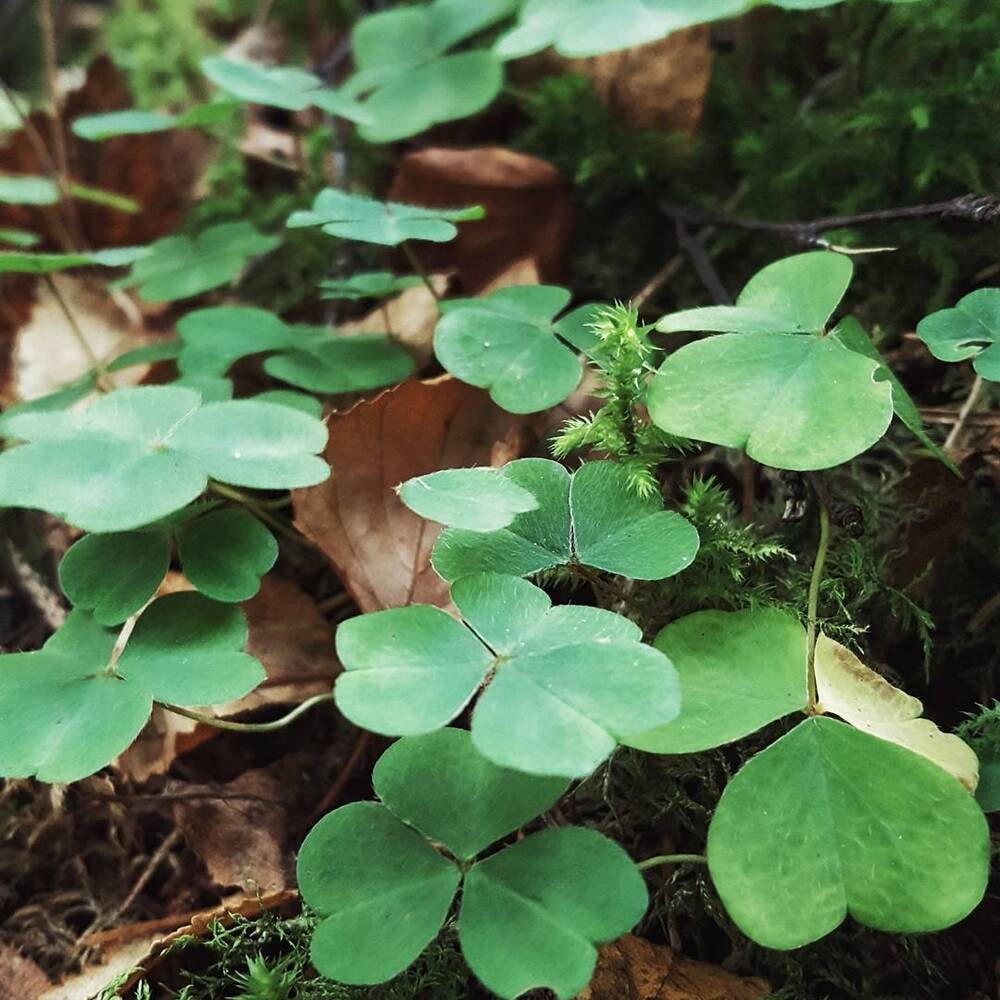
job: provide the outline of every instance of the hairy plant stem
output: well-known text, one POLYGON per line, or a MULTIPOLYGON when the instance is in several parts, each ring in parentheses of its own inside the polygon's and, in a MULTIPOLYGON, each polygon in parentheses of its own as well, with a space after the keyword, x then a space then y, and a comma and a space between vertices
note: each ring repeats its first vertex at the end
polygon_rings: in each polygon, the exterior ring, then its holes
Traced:
POLYGON ((435 288, 429 274, 426 270, 408 241, 404 240, 400 245, 408 261, 415 272, 421 279, 423 283, 432 296, 435 302, 441 302, 441 297, 435 288))
POLYGON ((812 714, 817 704, 817 696, 815 670, 815 650, 817 635, 817 616, 820 586, 830 538, 830 517, 828 509, 822 500, 818 500, 820 533, 808 592, 807 609, 807 662, 808 696, 807 712, 812 714))
POLYGON ((701 864, 707 864, 707 857, 699 854, 678 853, 680 854, 670 854, 655 856, 637 863, 638 869, 643 871, 664 864, 694 863, 701 864))
POLYGON ((228 731, 243 732, 271 732, 285 728, 316 705, 333 701, 334 695, 330 693, 316 695, 303 702, 287 714, 275 720, 261 723, 242 723, 221 719, 185 708, 168 704, 160 704, 164 710, 212 727, 228 731))

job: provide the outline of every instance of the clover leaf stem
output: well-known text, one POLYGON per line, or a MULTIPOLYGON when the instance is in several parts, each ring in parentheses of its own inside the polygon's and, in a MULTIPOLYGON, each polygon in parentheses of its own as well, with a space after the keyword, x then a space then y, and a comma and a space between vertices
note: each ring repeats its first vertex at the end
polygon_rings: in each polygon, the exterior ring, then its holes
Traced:
POLYGON ((334 696, 332 692, 312 696, 285 715, 272 721, 259 723, 242 723, 221 719, 185 708, 168 704, 160 704, 163 709, 215 728, 239 732, 271 732, 285 728, 317 704, 333 701, 334 696))
POLYGON ((807 602, 807 661, 808 695, 807 713, 813 714, 817 701, 815 669, 815 651, 817 635, 817 616, 820 586, 830 538, 830 515, 826 506, 821 499, 818 503, 820 532, 810 583, 807 602))
POLYGON ((702 854, 684 853, 678 854, 669 854, 656 856, 649 858, 637 863, 637 868, 643 871, 664 864, 695 863, 698 864, 707 864, 708 858, 702 854))
MULTIPOLYGON (((269 502, 252 499, 241 492, 222 483, 212 480, 209 484, 210 490, 225 498, 233 501, 243 506, 260 521, 265 524, 287 540, 303 545, 307 544, 301 536, 282 521, 274 517, 266 508, 274 505, 269 502)), ((283 501, 279 506, 284 506, 283 501)))
POLYGON ((416 253, 411 246, 409 241, 404 240, 400 245, 408 261, 413 269, 419 276, 426 287, 436 302, 440 302, 441 297, 435 288, 431 279, 416 253))

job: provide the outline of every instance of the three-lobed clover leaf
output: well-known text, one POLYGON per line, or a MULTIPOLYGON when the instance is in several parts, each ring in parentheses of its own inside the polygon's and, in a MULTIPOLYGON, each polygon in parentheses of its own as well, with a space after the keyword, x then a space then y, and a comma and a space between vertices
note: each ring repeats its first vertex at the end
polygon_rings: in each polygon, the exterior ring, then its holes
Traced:
POLYGON ((372 14, 359 20, 352 33, 352 50, 357 71, 344 85, 344 91, 356 96, 368 95, 362 106, 371 118, 358 131, 369 142, 392 142, 422 132, 434 124, 472 115, 487 106, 499 93, 503 80, 502 62, 489 50, 475 49, 449 54, 449 50, 515 11, 517 0, 478 0, 473 5, 462 0, 434 0, 430 3, 416 4, 372 14))
POLYGON ((553 606, 544 591, 519 578, 490 572, 463 577, 452 586, 452 597, 466 624, 435 607, 420 604, 368 614, 343 622, 336 635, 337 652, 345 670, 335 685, 336 702, 342 713, 361 727, 387 735, 414 735, 438 730, 458 715, 483 687, 472 716, 472 739, 478 750, 497 764, 528 773, 581 778, 593 771, 624 737, 667 723, 677 715, 679 705, 677 676, 666 655, 641 643, 641 631, 624 617, 594 607, 553 606))
POLYGON ((42 206, 56 204, 60 198, 59 188, 52 179, 45 176, 1 174, 0 179, 0 202, 8 204, 42 206))
POLYGON ((266 672, 257 660, 241 651, 247 639, 246 623, 239 607, 214 602, 194 592, 171 594, 154 601, 137 622, 121 654, 115 659, 116 633, 99 626, 91 616, 77 609, 39 651, 0 656, 0 720, 5 734, 0 744, 0 774, 9 777, 34 777, 47 782, 72 782, 95 772, 127 748, 148 720, 154 702, 187 706, 225 702, 245 695, 263 680, 266 672))
POLYGON ((849 349, 877 361, 879 365, 875 377, 877 381, 887 381, 891 387, 894 413, 918 440, 937 458, 958 475, 958 469, 944 451, 927 434, 918 407, 898 378, 884 361, 880 352, 856 318, 849 316, 839 322, 830 333, 830 337, 849 349))
POLYGON ((458 923, 459 943, 471 970, 493 993, 512 1000, 530 988, 551 988, 560 999, 576 995, 591 978, 596 960, 595 944, 615 938, 640 920, 649 898, 634 864, 620 847, 593 831, 571 827, 535 833, 483 860, 474 860, 484 849, 549 809, 567 789, 566 780, 523 775, 503 768, 482 757, 465 731, 445 728, 432 734, 401 739, 384 753, 374 769, 373 783, 380 802, 359 802, 342 807, 320 820, 307 837, 298 856, 298 882, 305 901, 323 917, 313 936, 311 961, 324 976, 351 984, 375 984, 391 978, 410 965, 437 934, 465 877, 458 923))
POLYGON ((449 526, 479 532, 488 532, 507 527, 517 514, 537 509, 538 503, 533 494, 496 469, 488 468, 463 468, 442 470, 408 480, 397 488, 400 499, 412 510, 422 517, 449 526))
MULTIPOLYGON (((758 6, 771 5, 790 10, 810 10, 836 5, 843 0, 584 0, 524 0, 518 24, 499 38, 493 50, 503 59, 519 58, 539 51, 551 45, 561 54, 570 58, 594 56, 652 42, 680 30, 711 21, 738 16, 758 6)), ((906 3, 914 0, 882 0, 889 3, 906 3)))
POLYGON ((230 603, 248 600, 259 591, 261 577, 271 569, 278 556, 278 544, 268 529, 247 512, 239 508, 218 509, 211 504, 206 512, 196 506, 136 531, 84 535, 65 554, 59 568, 60 585, 74 606, 91 612, 98 624, 116 626, 141 609, 156 591, 167 572, 174 543, 186 578, 202 593, 213 600, 230 603))
POLYGON ((853 274, 853 263, 850 257, 829 251, 817 251, 792 256, 773 262, 754 275, 741 292, 733 306, 715 306, 691 309, 665 316, 657 322, 656 329, 662 332, 706 331, 728 333, 816 333, 822 331, 847 290, 853 274))
MULTIPOLYGON (((452 300, 442 303, 442 316, 434 331, 434 353, 443 367, 464 382, 488 390, 494 401, 509 412, 524 413, 539 411, 560 403, 577 387, 582 374, 581 359, 560 339, 562 323, 575 330, 577 309, 556 323, 554 318, 569 304, 571 292, 555 286, 532 285, 501 288, 484 298, 452 300)), ((589 317, 592 306, 582 308, 589 317)))
POLYGON ((319 287, 322 299, 333 299, 356 300, 366 298, 385 298, 405 290, 422 284, 422 279, 416 275, 399 276, 387 271, 360 272, 346 279, 330 279, 320 282, 319 287))
POLYGON ((737 740, 790 713, 804 709, 808 701, 805 631, 796 619, 776 609, 766 608, 736 612, 700 611, 674 621, 659 632, 653 644, 668 656, 680 675, 682 711, 678 718, 667 725, 629 737, 625 743, 647 752, 669 754, 697 752, 737 740))
POLYGON ((162 302, 191 297, 233 281, 240 274, 248 259, 272 251, 280 242, 279 238, 262 234, 249 222, 241 221, 220 224, 205 230, 196 236, 174 235, 157 240, 147 248, 148 252, 134 263, 130 274, 122 281, 123 286, 137 285, 140 297, 147 301, 162 302))
POLYGON ((924 318, 918 323, 916 331, 934 356, 940 360, 950 362, 973 358, 973 369, 982 377, 991 381, 1000 381, 1000 288, 982 288, 970 293, 960 300, 955 307, 938 311, 924 318))
POLYGON ((210 56, 201 60, 201 69, 212 82, 227 94, 240 100, 298 112, 314 105, 329 113, 357 123, 370 122, 370 115, 348 94, 341 90, 327 87, 319 77, 298 67, 286 66, 266 66, 248 61, 233 59, 222 56, 210 56))
POLYGON ((687 345, 665 359, 649 388, 647 399, 651 420, 666 433, 744 450, 754 460, 771 467, 802 471, 823 469, 849 461, 883 437, 893 416, 893 389, 887 381, 876 381, 880 363, 847 348, 833 338, 774 333, 721 334, 687 345))
POLYGON ((275 378, 311 392, 334 394, 367 390, 396 383, 412 373, 415 364, 409 353, 384 334, 357 334, 339 337, 324 327, 289 326, 272 313, 257 308, 224 306, 192 311, 177 324, 183 346, 177 360, 183 375, 217 377, 227 372, 233 363, 243 357, 259 353, 269 353, 263 365, 265 371, 275 378))
POLYGON ((566 564, 574 563, 637 579, 662 579, 676 574, 691 564, 699 548, 698 532, 680 513, 664 511, 659 498, 639 498, 629 489, 627 473, 620 464, 606 461, 587 462, 572 475, 559 463, 542 459, 522 459, 507 464, 499 473, 536 497, 538 508, 516 515, 507 528, 487 533, 448 527, 440 536, 431 555, 434 568, 445 579, 451 581, 468 574, 489 571, 524 576, 566 564))
POLYGON ((477 220, 485 216, 480 206, 450 209, 435 209, 388 201, 384 202, 332 188, 326 188, 318 193, 311 209, 293 212, 285 224, 290 228, 320 226, 323 232, 340 238, 391 246, 413 239, 447 243, 457 235, 456 222, 477 220))
POLYGON ((90 532, 118 532, 144 526, 187 505, 207 487, 209 477, 225 483, 253 488, 282 489, 313 485, 328 477, 329 467, 316 455, 325 447, 327 432, 321 421, 285 406, 248 400, 203 403, 200 393, 188 388, 168 386, 120 389, 97 399, 83 412, 52 410, 23 411, 4 420, 3 434, 27 442, 0 454, 0 505, 44 509, 90 532))
POLYGON ((728 912, 745 934, 764 947, 786 950, 806 945, 835 929, 848 914, 867 926, 899 934, 938 930, 962 919, 980 902, 986 888, 989 864, 989 832, 983 813, 971 795, 943 769, 907 749, 824 716, 806 720, 748 762, 728 784, 717 806, 707 838, 710 874, 728 912))

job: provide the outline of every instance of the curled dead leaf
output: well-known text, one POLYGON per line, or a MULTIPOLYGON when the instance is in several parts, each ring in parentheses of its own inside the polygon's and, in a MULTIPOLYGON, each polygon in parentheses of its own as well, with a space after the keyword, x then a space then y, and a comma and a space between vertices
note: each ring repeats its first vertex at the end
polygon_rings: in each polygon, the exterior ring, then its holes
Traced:
POLYGON ((463 224, 456 239, 446 244, 420 246, 420 254, 427 267, 439 270, 456 269, 466 293, 475 294, 514 262, 528 257, 534 261, 541 282, 558 283, 563 279, 572 223, 570 184, 554 166, 541 159, 501 147, 459 149, 432 148, 407 154, 400 162, 389 196, 399 201, 441 208, 462 204, 481 204, 487 212, 483 220, 463 224))
POLYGON ((816 644, 815 669, 819 712, 835 714, 860 730, 902 746, 927 758, 950 773, 970 791, 974 791, 978 782, 979 763, 975 752, 958 736, 944 732, 930 720, 920 717, 923 710, 920 700, 904 692, 867 666, 850 650, 821 633, 816 644))
POLYGON ((715 965, 688 959, 667 946, 658 945, 632 935, 625 936, 601 948, 593 979, 580 995, 579 1000, 758 1000, 771 992, 769 984, 763 979, 738 977, 715 965))

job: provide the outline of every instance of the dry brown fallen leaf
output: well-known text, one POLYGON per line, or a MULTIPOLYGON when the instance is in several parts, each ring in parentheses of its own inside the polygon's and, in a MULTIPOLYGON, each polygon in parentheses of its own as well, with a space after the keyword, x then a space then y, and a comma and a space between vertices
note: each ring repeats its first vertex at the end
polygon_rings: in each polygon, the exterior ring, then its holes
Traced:
MULTIPOLYGON (((147 243, 176 230, 213 152, 213 143, 201 132, 192 129, 116 137, 99 143, 79 139, 66 127, 64 137, 71 179, 131 198, 140 204, 140 212, 130 213, 87 202, 74 201, 79 243, 92 249, 147 243)), ((83 86, 67 95, 60 113, 64 124, 79 116, 133 107, 123 75, 107 57, 101 56, 90 65, 83 86)), ((39 162, 31 140, 22 130, 6 134, 0 141, 0 172, 49 175, 49 164, 39 162)), ((0 226, 22 228, 47 235, 47 246, 63 249, 52 226, 52 212, 34 206, 0 205, 0 226)), ((48 115, 38 111, 28 120, 43 135, 48 135, 48 115)))
MULTIPOLYGON (((433 355, 432 341, 434 329, 440 314, 437 301, 423 284, 407 289, 361 318, 338 326, 339 332, 347 334, 356 333, 391 333, 393 339, 412 354, 419 368, 427 364, 433 355)), ((447 274, 432 274, 429 279, 439 295, 443 295, 448 285, 449 279, 447 274)))
POLYGON ((757 1000, 771 992, 769 984, 763 979, 737 977, 718 966, 688 959, 666 946, 658 945, 632 935, 627 935, 600 948, 598 964, 592 981, 579 996, 579 1000, 757 1000))
POLYGON ((487 212, 484 220, 461 224, 457 238, 446 244, 421 244, 420 257, 429 268, 458 271, 465 294, 475 294, 515 261, 528 257, 534 261, 542 283, 559 283, 564 277, 566 256, 572 229, 572 211, 570 184, 554 166, 541 159, 501 147, 461 149, 433 148, 406 154, 400 162, 389 196, 395 200, 436 207, 482 204, 487 212))
POLYGON ((281 780, 265 768, 246 771, 234 780, 225 784, 198 784, 170 781, 165 792, 178 795, 173 806, 173 815, 178 827, 191 848, 204 864, 212 881, 222 887, 237 886, 250 893, 278 891, 287 888, 290 879, 291 855, 288 845, 287 790, 281 780))
POLYGON ((711 77, 713 62, 710 25, 703 25, 676 32, 652 43, 588 58, 570 59, 559 56, 552 48, 526 62, 519 74, 526 80, 554 73, 570 73, 584 76, 592 82, 596 94, 616 116, 633 128, 683 132, 692 136, 696 131, 701 117, 704 100, 711 77))
POLYGON ((0 943, 0 1000, 38 1000, 51 986, 49 979, 39 966, 21 954, 9 944, 0 943))
MULTIPOLYGON (((64 387, 93 368, 93 358, 104 361, 150 342, 150 337, 143 327, 135 325, 96 287, 68 275, 52 275, 52 282, 72 313, 87 348, 81 342, 46 283, 40 281, 31 293, 33 304, 29 310, 22 309, 22 299, 14 298, 12 306, 22 318, 22 325, 7 336, 8 324, 1 320, 4 341, 10 349, 8 377, 0 382, 0 405, 6 406, 40 397, 64 387)), ((108 376, 116 386, 137 384, 145 375, 150 366, 139 364, 108 376)))
POLYGON ((292 491, 296 526, 326 555, 360 609, 365 612, 417 603, 449 606, 448 587, 430 567, 430 553, 439 528, 408 510, 397 497, 393 487, 407 479, 444 468, 492 464, 493 449, 499 445, 505 462, 512 455, 522 455, 534 444, 536 423, 531 419, 506 414, 494 405, 486 393, 447 376, 429 381, 409 381, 330 419, 326 458, 334 470, 331 478, 319 486, 292 491))
POLYGON ((834 714, 858 729, 906 748, 932 761, 952 775, 970 791, 974 791, 978 782, 979 764, 975 752, 958 736, 943 732, 933 721, 921 717, 923 706, 920 700, 893 686, 890 682, 867 666, 850 650, 821 633, 815 649, 815 671, 819 711, 834 714))

